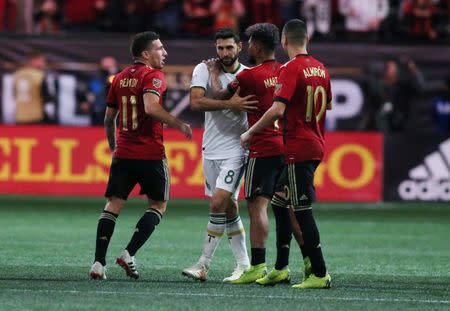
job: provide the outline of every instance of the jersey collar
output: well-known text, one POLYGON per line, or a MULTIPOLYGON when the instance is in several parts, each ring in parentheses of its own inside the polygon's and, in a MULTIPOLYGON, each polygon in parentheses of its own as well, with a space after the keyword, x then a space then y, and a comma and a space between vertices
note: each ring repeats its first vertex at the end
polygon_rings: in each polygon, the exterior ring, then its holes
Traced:
POLYGON ((239 64, 237 68, 232 72, 229 72, 225 71, 223 67, 222 66, 222 71, 226 73, 235 74, 238 72, 241 67, 241 63, 237 63, 239 64))

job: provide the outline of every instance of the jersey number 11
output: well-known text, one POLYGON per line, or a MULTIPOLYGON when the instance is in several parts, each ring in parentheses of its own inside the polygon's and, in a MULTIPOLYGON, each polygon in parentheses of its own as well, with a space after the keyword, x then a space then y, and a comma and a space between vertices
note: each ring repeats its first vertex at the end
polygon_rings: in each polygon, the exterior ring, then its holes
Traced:
MULTIPOLYGON (((132 113, 131 120, 132 124, 131 125, 132 130, 134 130, 138 128, 137 107, 137 100, 136 96, 132 95, 129 99, 131 99, 129 101, 131 105, 131 115, 132 113)), ((122 96, 122 127, 123 131, 128 131, 128 97, 126 96, 122 96)))

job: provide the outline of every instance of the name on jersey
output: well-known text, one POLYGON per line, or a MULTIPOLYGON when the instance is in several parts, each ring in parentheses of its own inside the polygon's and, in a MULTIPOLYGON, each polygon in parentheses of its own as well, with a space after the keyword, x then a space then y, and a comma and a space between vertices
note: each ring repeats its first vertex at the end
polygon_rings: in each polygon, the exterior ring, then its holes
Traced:
POLYGON ((138 83, 138 79, 134 78, 124 78, 126 79, 121 79, 119 82, 119 86, 120 88, 125 87, 135 87, 137 84, 138 83))
POLYGON ((271 77, 269 78, 264 80, 264 84, 266 88, 275 87, 275 86, 277 83, 277 77, 271 77))
POLYGON ((322 68, 318 66, 319 67, 309 67, 305 69, 303 69, 303 71, 305 78, 317 76, 320 77, 325 78, 325 72, 322 68))

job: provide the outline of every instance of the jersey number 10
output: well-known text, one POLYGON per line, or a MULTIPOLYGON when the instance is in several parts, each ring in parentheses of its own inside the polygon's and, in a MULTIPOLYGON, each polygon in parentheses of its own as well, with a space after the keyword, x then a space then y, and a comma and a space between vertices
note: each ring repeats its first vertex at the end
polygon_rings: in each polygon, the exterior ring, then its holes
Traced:
MULTIPOLYGON (((131 97, 130 95, 129 101, 131 105, 131 112, 132 116, 131 119, 132 123, 131 127, 133 131, 134 130, 138 128, 137 107, 137 100, 136 96, 132 95, 131 97)), ((121 97, 122 101, 122 127, 123 131, 128 131, 128 98, 127 96, 123 96, 121 97)))
POLYGON ((316 122, 319 122, 320 120, 323 116, 326 109, 327 99, 327 95, 325 90, 323 86, 317 86, 315 90, 313 86, 309 85, 307 87, 307 94, 306 117, 306 122, 311 122, 312 118, 313 106, 314 103, 314 111, 317 104, 319 93, 321 96, 321 104, 319 113, 316 116, 316 122))

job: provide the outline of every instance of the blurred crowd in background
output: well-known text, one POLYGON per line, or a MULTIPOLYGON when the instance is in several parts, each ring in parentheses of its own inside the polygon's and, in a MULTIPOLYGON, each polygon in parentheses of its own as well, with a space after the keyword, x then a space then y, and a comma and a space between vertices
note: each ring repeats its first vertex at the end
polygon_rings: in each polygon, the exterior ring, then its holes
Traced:
MULTIPOLYGON (((160 32, 164 39, 209 38, 218 28, 229 27, 242 32, 248 25, 259 22, 269 22, 282 26, 286 20, 300 17, 307 21, 309 34, 315 41, 344 43, 351 42, 366 42, 405 46, 415 44, 426 46, 438 54, 443 44, 447 46, 449 42, 450 0, 138 0, 0 0, 0 35, 11 36, 22 34, 48 38, 90 32, 122 32, 133 33, 150 29, 160 32)), ((427 78, 415 61, 407 56, 392 58, 385 55, 375 60, 368 60, 367 64, 378 63, 378 68, 361 68, 357 88, 364 92, 364 105, 343 128, 328 122, 329 129, 354 130, 379 130, 387 133, 400 132, 406 130, 423 130, 450 135, 450 71, 446 71, 438 77, 437 83, 427 78)), ((22 124, 36 124, 103 125, 106 95, 113 77, 121 68, 118 60, 106 53, 98 62, 97 71, 85 71, 82 78, 75 72, 75 92, 69 92, 61 84, 60 74, 48 61, 44 51, 27 51, 26 61, 3 67, 4 72, 12 77, 9 85, 3 78, 3 104, 0 111, 3 116, 0 122, 22 124), (82 122, 62 119, 57 110, 65 110, 76 118, 82 115, 86 120, 82 122), (72 94, 75 103, 68 108, 61 108, 72 100, 68 93, 72 94), (9 108, 11 117, 6 118, 9 108)), ((176 105, 188 100, 188 86, 182 91, 169 86, 169 99, 176 105)), ((201 120, 192 113, 182 116, 197 127, 202 127, 201 120)), ((337 105, 350 99, 338 94, 333 100, 337 105)), ((438 66, 450 66, 450 61, 443 60, 438 66)), ((188 104, 183 110, 189 111, 188 104)))
POLYGON ((208 37, 218 28, 227 27, 242 31, 250 24, 261 22, 270 22, 280 26, 289 19, 301 17, 307 21, 310 35, 319 40, 365 40, 387 42, 402 40, 416 40, 426 42, 441 42, 449 39, 450 27, 450 0, 0 0, 0 32, 55 35, 70 32, 102 31, 107 32, 137 32, 153 28, 167 38, 208 37))

